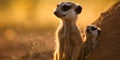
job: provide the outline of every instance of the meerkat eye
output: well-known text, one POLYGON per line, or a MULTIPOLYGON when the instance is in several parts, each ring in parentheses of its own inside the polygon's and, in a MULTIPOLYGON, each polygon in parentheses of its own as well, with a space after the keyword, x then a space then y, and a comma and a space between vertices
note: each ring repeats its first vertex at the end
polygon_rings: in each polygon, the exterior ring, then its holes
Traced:
POLYGON ((66 11, 72 8, 70 7, 72 6, 64 5, 61 10, 64 11, 66 11))
POLYGON ((92 27, 91 26, 91 30, 96 30, 98 28, 92 27))

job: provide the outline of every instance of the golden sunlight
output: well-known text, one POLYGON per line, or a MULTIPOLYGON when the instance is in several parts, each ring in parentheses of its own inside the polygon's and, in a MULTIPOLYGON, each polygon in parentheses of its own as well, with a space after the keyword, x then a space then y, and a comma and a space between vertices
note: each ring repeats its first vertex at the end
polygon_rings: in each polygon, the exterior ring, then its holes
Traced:
POLYGON ((7 26, 16 27, 21 28, 27 30, 32 29, 36 29, 40 30, 43 29, 43 30, 48 28, 50 27, 54 29, 58 24, 58 18, 56 18, 53 14, 54 9, 56 8, 56 4, 59 2, 64 1, 72 1, 77 3, 81 5, 83 9, 81 14, 79 15, 77 23, 80 27, 85 27, 85 26, 90 24, 95 20, 96 20, 99 15, 106 10, 118 0, 103 0, 105 1, 99 0, 100 1, 94 0, 66 0, 51 0, 53 1, 49 0, 15 0, 17 1, 13 0, 9 0, 12 2, 7 2, 3 1, 1 2, 7 3, 4 5, 8 7, 1 6, 0 17, 0 27, 3 28, 7 26), (106 3, 107 1, 107 5, 106 3))
MULTIPOLYGON (((78 28, 83 28, 87 25, 91 24, 93 22, 99 17, 101 13, 109 9, 115 2, 120 1, 118 0, 0 0, 0 60, 53 60, 53 53, 55 46, 56 45, 55 40, 59 40, 55 36, 55 29, 56 31, 58 24, 59 26, 59 18, 56 17, 53 12, 56 7, 57 4, 62 1, 71 1, 80 4, 82 8, 82 10, 81 14, 78 15, 78 19, 76 25, 77 23, 78 28)), ((72 40, 72 39, 77 41, 76 38, 80 37, 78 35, 80 34, 73 34, 77 37, 73 37, 69 39, 72 40)), ((65 37, 68 36, 63 40, 67 39, 68 41, 68 37, 72 37, 70 36, 72 35, 64 34, 62 35, 67 35, 63 37, 65 37)), ((74 33, 73 32, 70 32, 68 33, 72 34, 74 33)), ((69 46, 75 45, 77 44, 73 44, 69 43, 72 44, 69 46)), ((72 29, 75 31, 79 31, 72 29)), ((95 30, 95 32, 99 32, 97 31, 95 30)), ((67 29, 65 32, 68 31, 67 29)), ((72 11, 74 11, 73 9, 72 11)), ((65 30, 64 28, 63 30, 65 30)), ((83 35, 82 33, 81 35, 83 35)), ((68 46, 67 44, 66 46, 68 46)))

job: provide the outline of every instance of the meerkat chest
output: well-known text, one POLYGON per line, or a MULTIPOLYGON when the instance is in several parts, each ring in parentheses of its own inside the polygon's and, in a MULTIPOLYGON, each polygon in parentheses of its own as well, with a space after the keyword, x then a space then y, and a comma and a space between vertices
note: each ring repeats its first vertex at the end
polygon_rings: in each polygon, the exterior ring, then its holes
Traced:
POLYGON ((67 44, 67 45, 71 45, 74 46, 75 42, 73 41, 79 40, 77 41, 81 42, 80 38, 81 39, 79 30, 76 28, 75 27, 73 28, 70 26, 66 28, 65 27, 61 28, 58 33, 59 40, 63 43, 63 42, 67 44))

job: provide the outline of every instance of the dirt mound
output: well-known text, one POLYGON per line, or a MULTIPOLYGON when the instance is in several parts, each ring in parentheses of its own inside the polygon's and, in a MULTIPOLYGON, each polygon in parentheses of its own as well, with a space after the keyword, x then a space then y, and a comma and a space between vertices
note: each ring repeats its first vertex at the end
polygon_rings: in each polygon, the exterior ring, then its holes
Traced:
POLYGON ((120 60, 120 1, 116 3, 109 9, 107 9, 109 10, 105 12, 101 14, 101 15, 93 24, 97 25, 98 26, 102 29, 102 32, 99 38, 98 37, 99 44, 98 42, 98 47, 96 49, 93 53, 93 55, 88 59, 91 60, 120 60))

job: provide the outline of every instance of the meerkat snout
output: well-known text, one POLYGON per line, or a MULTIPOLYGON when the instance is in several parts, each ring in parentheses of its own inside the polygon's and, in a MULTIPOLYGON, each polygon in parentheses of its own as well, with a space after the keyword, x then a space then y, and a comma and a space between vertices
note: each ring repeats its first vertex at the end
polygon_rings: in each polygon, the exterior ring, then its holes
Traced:
POLYGON ((65 19, 72 17, 72 18, 76 16, 81 13, 82 9, 82 7, 81 6, 76 4, 72 2, 62 2, 58 4, 56 10, 55 8, 54 15, 55 15, 59 18, 67 18, 65 19))

